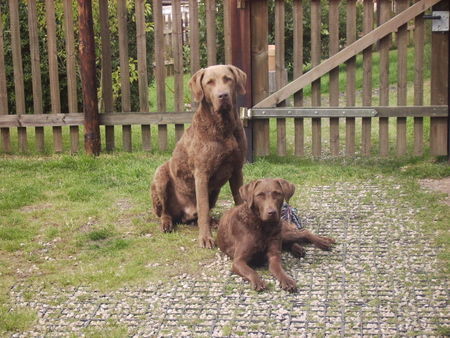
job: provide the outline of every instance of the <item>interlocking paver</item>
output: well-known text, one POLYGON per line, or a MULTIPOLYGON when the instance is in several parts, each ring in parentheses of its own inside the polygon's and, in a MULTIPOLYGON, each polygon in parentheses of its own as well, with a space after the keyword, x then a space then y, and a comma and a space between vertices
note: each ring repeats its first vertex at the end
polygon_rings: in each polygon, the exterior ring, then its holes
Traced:
POLYGON ((88 287, 44 289, 31 285, 37 295, 31 301, 24 297, 25 285, 16 285, 11 291, 11 296, 18 306, 27 306, 37 310, 40 322, 27 332, 19 333, 13 336, 85 334, 88 329, 107 327, 112 324, 126 327, 130 336, 231 336, 242 335, 258 337, 273 336, 400 336, 407 335, 437 336, 437 326, 449 327, 450 322, 448 277, 438 271, 437 258, 439 250, 428 236, 421 231, 421 225, 415 216, 419 210, 404 201, 400 203, 398 199, 402 194, 401 187, 390 181, 390 190, 384 185, 368 182, 342 183, 305 188, 294 202, 298 208, 305 226, 319 234, 329 235, 337 239, 338 244, 332 252, 323 252, 309 246, 306 258, 299 260, 287 254, 283 255, 284 267, 297 280, 299 292, 291 295, 279 289, 274 279, 261 269, 264 279, 274 284, 270 290, 259 294, 249 289, 249 285, 230 273, 231 262, 219 254, 203 276, 183 276, 167 284, 154 284, 102 293, 88 287))

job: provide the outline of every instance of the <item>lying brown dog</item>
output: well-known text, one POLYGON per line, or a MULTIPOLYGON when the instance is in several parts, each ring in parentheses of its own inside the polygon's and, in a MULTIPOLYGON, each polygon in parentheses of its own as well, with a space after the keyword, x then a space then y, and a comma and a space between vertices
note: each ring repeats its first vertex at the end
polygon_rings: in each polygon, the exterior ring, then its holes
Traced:
POLYGON ((283 179, 259 179, 241 187, 240 193, 244 203, 228 211, 220 220, 217 241, 218 245, 223 252, 233 259, 232 271, 250 282, 253 289, 260 291, 266 289, 266 284, 256 272, 248 265, 261 263, 267 259, 270 271, 280 283, 282 289, 292 292, 296 291, 296 282, 286 274, 281 265, 281 252, 283 244, 290 249, 298 256, 305 255, 300 243, 311 242, 325 250, 330 250, 334 240, 329 238, 314 235, 310 231, 294 229, 290 223, 280 220, 281 208, 284 200, 288 201, 295 191, 294 185, 283 179))
POLYGON ((161 227, 164 232, 173 231, 173 225, 180 222, 186 223, 198 220, 200 247, 214 248, 214 241, 211 234, 209 211, 216 203, 221 188, 228 180, 236 205, 242 202, 239 193, 239 189, 243 184, 242 169, 246 154, 247 145, 242 123, 235 108, 236 94, 245 94, 246 74, 236 67, 227 65, 218 65, 202 69, 193 75, 189 83, 195 99, 200 103, 190 126, 177 143, 170 160, 157 169, 151 188, 154 212, 161 219, 161 227))

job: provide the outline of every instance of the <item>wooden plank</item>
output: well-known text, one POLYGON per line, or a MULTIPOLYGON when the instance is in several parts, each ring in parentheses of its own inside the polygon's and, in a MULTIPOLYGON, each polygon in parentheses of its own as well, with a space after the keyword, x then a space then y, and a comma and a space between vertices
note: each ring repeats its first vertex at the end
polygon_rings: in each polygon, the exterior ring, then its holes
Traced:
MULTIPOLYGON (((276 47, 275 54, 275 70, 276 88, 279 89, 285 85, 285 21, 285 11, 284 0, 275 0, 275 43, 276 47)), ((286 121, 283 117, 277 120, 277 152, 278 156, 286 156, 286 121)), ((283 101, 278 104, 278 106, 285 106, 287 102, 283 101)))
MULTIPOLYGON (((77 102, 78 101, 77 94, 77 86, 76 63, 77 54, 75 48, 74 29, 72 0, 63 0, 64 10, 64 28, 66 47, 66 53, 67 57, 66 59, 68 95, 68 113, 74 113, 78 111, 77 102)), ((79 130, 77 126, 72 126, 70 129, 71 151, 72 154, 77 153, 79 149, 79 130)))
MULTIPOLYGON (((415 64, 414 68, 415 72, 414 81, 414 105, 419 106, 423 106, 423 97, 424 61, 424 47, 425 29, 423 15, 415 17, 414 28, 414 40, 415 60, 415 64)), ((414 117, 414 148, 413 153, 415 156, 419 156, 423 155, 423 148, 424 144, 423 137, 423 117, 414 117)))
POLYGON ((206 8, 206 24, 207 46, 207 60, 208 66, 217 64, 217 45, 216 38, 217 40, 216 19, 216 0, 205 0, 206 8))
MULTIPOLYGON (((175 85, 174 106, 176 111, 184 111, 184 105, 183 82, 184 82, 182 40, 182 32, 181 5, 180 0, 173 0, 172 5, 172 17, 173 19, 172 26, 174 69, 174 79, 175 85)), ((184 125, 180 124, 175 124, 175 134, 177 142, 181 137, 184 130, 184 125)))
MULTIPOLYGON (((362 96, 363 106, 372 106, 372 46, 370 46, 363 50, 363 98, 362 96)), ((369 156, 371 152, 371 127, 372 118, 362 118, 361 148, 361 152, 363 156, 369 156)), ((364 36, 373 30, 373 15, 374 7, 373 0, 364 0, 363 32, 364 36)))
MULTIPOLYGON (((311 56, 312 66, 315 67, 319 65, 321 60, 321 23, 320 0, 311 0, 311 56)), ((312 118, 312 155, 317 158, 321 156, 321 118, 312 118)), ((321 106, 320 78, 312 82, 312 95, 311 93, 312 106, 321 106)))
MULTIPOLYGON (((120 70, 121 96, 122 112, 130 112, 131 110, 130 78, 129 69, 129 63, 128 44, 127 13, 126 0, 117 0, 118 27, 119 39, 119 48, 120 70)), ((122 129, 123 135, 123 147, 124 151, 131 152, 132 150, 132 144, 131 125, 123 125, 122 129)))
MULTIPOLYGON (((190 33, 189 38, 190 42, 191 64, 191 74, 193 74, 200 69, 200 45, 199 40, 200 36, 199 29, 199 21, 198 4, 198 0, 189 0, 189 10, 190 22, 189 20, 190 33)), ((229 1, 224 1, 227 3, 229 1)))
MULTIPOLYGON (((294 78, 300 77, 303 73, 303 7, 302 0, 294 0, 293 4, 294 18, 293 46, 294 50, 293 56, 294 68, 294 78)), ((303 118, 294 118, 295 134, 295 140, 294 138, 295 148, 294 152, 296 156, 304 156, 304 123, 303 118)), ((294 106, 298 107, 303 105, 303 91, 299 90, 294 95, 294 106)))
MULTIPOLYGON (((11 41, 11 46, 13 59, 14 77, 15 99, 16 114, 22 114, 26 113, 25 102, 24 78, 22 61, 21 44, 19 20, 19 4, 17 0, 9 0, 10 21, 11 41)), ((25 128, 19 127, 18 131, 19 151, 23 152, 27 151, 27 134, 25 128)))
MULTIPOLYGON (((111 41, 109 23, 108 0, 99 0, 100 24, 101 46, 101 69, 102 91, 102 98, 104 110, 105 113, 113 113, 113 101, 112 78, 111 41)), ((105 148, 107 152, 114 151, 115 145, 114 126, 105 126, 105 148)))
MULTIPOLYGON (((138 76, 139 98, 139 108, 141 112, 145 112, 149 110, 147 65, 146 37, 145 8, 145 0, 137 0, 135 9, 136 21, 136 40, 137 48, 138 68, 139 78, 138 76)), ((151 151, 151 130, 150 125, 141 125, 142 139, 142 146, 144 151, 151 151)))
MULTIPOLYGON (((251 21, 251 45, 252 67, 252 83, 253 102, 258 102, 263 99, 268 95, 268 11, 268 5, 266 0, 255 0, 250 2, 252 16, 251 21)), ((265 120, 258 120, 253 122, 253 136, 254 154, 257 156, 266 156, 270 154, 269 143, 269 119, 265 120)))
MULTIPOLYGON (((3 20, 0 20, 0 119, 4 115, 8 116, 8 101, 7 88, 5 67, 4 54, 3 24, 3 20)), ((2 148, 1 148, 3 152, 11 152, 10 132, 9 128, 0 128, 0 133, 2 148)), ((2 17, 1 8, 0 9, 0 17, 2 17)))
MULTIPOLYGON (((431 37, 431 43, 432 47, 431 54, 431 104, 448 104, 448 68, 449 52, 448 48, 449 38, 449 31, 444 32, 432 32, 431 37)), ((430 118, 430 151, 433 156, 446 155, 448 154, 448 149, 447 136, 448 138, 447 118, 441 117, 443 118, 430 118)), ((433 11, 448 11, 450 6, 449 1, 443 1, 433 7, 433 11)))
MULTIPOLYGON (((153 15, 155 24, 154 29, 154 40, 155 62, 155 70, 154 68, 156 82, 157 96, 157 109, 160 113, 166 111, 166 97, 165 82, 166 72, 164 62, 165 53, 164 30, 164 22, 162 12, 162 3, 158 0, 153 0, 153 15)), ((160 151, 166 151, 167 149, 168 140, 167 125, 158 125, 158 143, 160 151)))
POLYGON ((225 56, 225 64, 232 64, 231 38, 231 16, 229 15, 230 11, 229 7, 230 5, 230 1, 228 0, 224 0, 223 4, 224 14, 224 20, 223 18, 224 26, 224 44, 225 52, 224 50, 225 56))
MULTIPOLYGON (((346 63, 346 102, 347 106, 354 106, 356 101, 356 90, 355 86, 356 80, 356 57, 352 56, 346 63)), ((350 45, 356 41, 356 0, 347 0, 347 7, 346 32, 347 40, 345 44, 350 45)), ((346 138, 345 145, 346 143, 345 152, 346 156, 354 156, 355 152, 355 118, 346 118, 346 138)))
MULTIPOLYGON (((50 92, 52 113, 57 114, 61 113, 60 91, 59 80, 59 76, 57 54, 56 22, 55 13, 55 5, 53 0, 45 0, 47 32, 47 45, 49 66, 50 92)), ((62 152, 63 150, 62 129, 59 127, 53 127, 53 140, 55 152, 62 152)))
MULTIPOLYGON (((399 27, 397 34, 397 49, 398 53, 397 64, 397 105, 404 106, 407 104, 407 51, 408 35, 407 24, 406 24, 399 27)), ((407 146, 407 132, 406 117, 397 117, 397 153, 400 157, 406 154, 407 146)), ((397 0, 397 9, 399 13, 408 7, 408 0, 397 0)))
MULTIPOLYGON (((391 39, 389 35, 380 40, 379 46, 380 60, 380 100, 380 105, 386 106, 389 105, 389 51, 391 39)), ((389 152, 389 122, 388 118, 379 118, 379 134, 380 156, 387 156, 389 152)), ((382 24, 388 21, 391 14, 391 7, 390 9, 391 2, 388 0, 381 0, 380 7, 380 23, 382 24)))
POLYGON ((319 66, 315 67, 276 92, 256 104, 255 107, 273 107, 279 102, 284 100, 288 97, 325 74, 331 70, 349 59, 387 35, 394 31, 400 26, 412 19, 419 14, 441 0, 419 0, 409 8, 363 37, 359 39, 330 58, 322 62, 319 66))
MULTIPOLYGON (((339 12, 339 0, 331 0, 329 4, 329 55, 332 56, 339 52, 339 20, 336 20, 335 14, 339 12)), ((329 101, 330 107, 335 107, 339 106, 339 97, 340 93, 339 88, 339 67, 336 67, 329 72, 329 101)), ((332 156, 339 156, 339 118, 330 118, 330 150, 332 156)))
MULTIPOLYGON (((42 114, 43 112, 42 90, 41 77, 41 66, 38 31, 38 24, 36 2, 35 0, 30 0, 28 3, 28 26, 29 30, 30 52, 32 76, 33 107, 33 114, 42 114)), ((36 127, 35 130, 36 149, 39 153, 44 151, 44 129, 41 127, 36 127)))

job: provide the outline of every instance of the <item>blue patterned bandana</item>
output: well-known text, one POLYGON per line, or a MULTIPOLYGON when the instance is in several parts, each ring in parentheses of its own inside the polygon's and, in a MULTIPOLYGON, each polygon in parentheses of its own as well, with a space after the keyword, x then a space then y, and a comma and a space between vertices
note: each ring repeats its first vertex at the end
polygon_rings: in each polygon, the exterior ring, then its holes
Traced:
POLYGON ((291 223, 295 224, 298 229, 302 229, 303 227, 301 220, 298 214, 298 210, 284 202, 281 209, 281 219, 285 220, 291 223))

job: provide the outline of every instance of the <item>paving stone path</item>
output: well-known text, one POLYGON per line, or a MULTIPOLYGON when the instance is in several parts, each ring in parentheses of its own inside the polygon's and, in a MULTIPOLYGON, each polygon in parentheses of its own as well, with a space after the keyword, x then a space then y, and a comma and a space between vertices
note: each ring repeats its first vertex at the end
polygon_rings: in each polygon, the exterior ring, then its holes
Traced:
POLYGON ((401 199, 402 187, 391 181, 387 186, 369 182, 345 183, 305 188, 294 201, 299 210, 306 227, 318 233, 334 237, 339 243, 332 252, 324 252, 308 246, 306 258, 298 260, 284 253, 283 263, 287 271, 298 283, 298 293, 290 294, 281 290, 264 268, 259 271, 272 286, 270 290, 260 293, 250 290, 249 285, 230 273, 231 262, 218 252, 215 261, 207 263, 203 276, 182 276, 168 284, 153 284, 140 287, 126 288, 110 292, 101 292, 85 287, 49 290, 36 288, 34 292, 37 296, 30 300, 25 295, 27 289, 19 284, 11 290, 11 296, 18 306, 31 307, 38 312, 38 323, 28 331, 13 336, 40 336, 83 335, 95 332, 107 333, 109 328, 120 327, 131 336, 305 336, 439 336, 439 330, 450 327, 449 284, 447 276, 439 273, 437 258, 439 250, 421 230, 421 225, 415 216, 420 211, 401 199))

